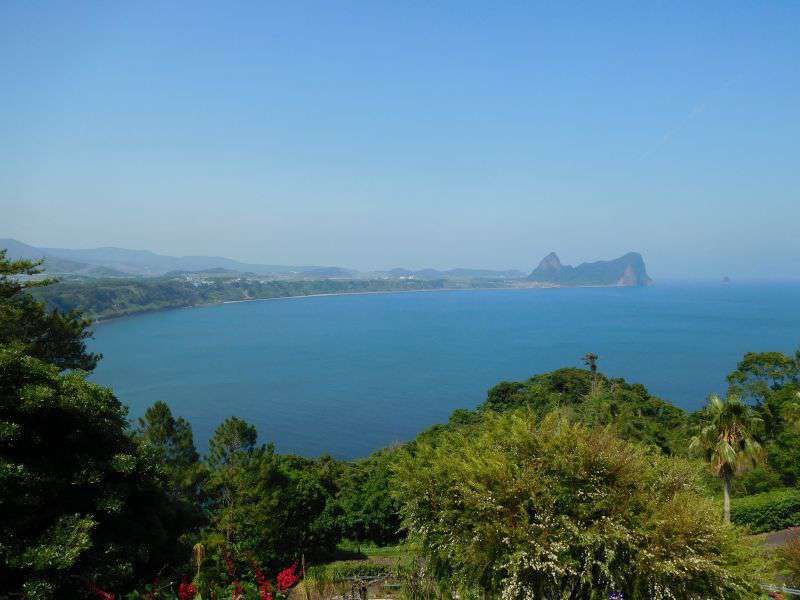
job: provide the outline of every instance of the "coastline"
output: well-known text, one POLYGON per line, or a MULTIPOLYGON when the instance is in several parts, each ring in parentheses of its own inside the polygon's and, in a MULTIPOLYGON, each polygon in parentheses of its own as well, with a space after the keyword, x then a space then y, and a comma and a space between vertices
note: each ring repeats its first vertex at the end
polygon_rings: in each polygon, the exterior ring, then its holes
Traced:
POLYGON ((279 300, 287 300, 320 297, 364 295, 399 294, 430 292, 456 291, 500 290, 529 289, 546 289, 541 286, 525 287, 507 286, 509 287, 459 287, 437 288, 426 288, 407 290, 389 290, 346 292, 331 292, 284 296, 276 296, 265 298, 248 298, 236 300, 227 300, 223 301, 148 309, 120 315, 103 317, 93 319, 93 324, 100 324, 121 319, 134 317, 145 314, 175 310, 198 308, 231 304, 279 300))
POLYGON ((279 300, 287 300, 320 297, 401 294, 429 292, 476 291, 507 290, 528 290, 537 289, 541 290, 564 289, 650 287, 648 286, 592 285, 566 286, 551 284, 534 283, 526 285, 517 285, 482 287, 437 287, 403 290, 387 290, 340 292, 330 292, 283 296, 276 296, 264 298, 252 298, 176 306, 168 306, 160 308, 146 309, 125 314, 95 318, 92 323, 95 325, 126 318, 152 313, 175 310, 198 308, 231 304, 279 300))

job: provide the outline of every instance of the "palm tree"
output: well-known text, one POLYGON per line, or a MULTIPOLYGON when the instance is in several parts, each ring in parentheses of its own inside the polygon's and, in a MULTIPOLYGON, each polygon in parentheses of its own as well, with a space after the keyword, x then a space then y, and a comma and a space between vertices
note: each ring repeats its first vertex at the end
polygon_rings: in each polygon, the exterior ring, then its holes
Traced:
POLYGON ((587 367, 589 367, 590 371, 595 375, 597 371, 597 362, 599 357, 594 353, 590 352, 582 357, 582 360, 587 367))
POLYGON ((592 379, 590 396, 596 396, 600 389, 597 370, 597 362, 599 358, 597 354, 590 352, 585 355, 582 358, 583 363, 589 368, 592 374, 592 379))
POLYGON ((698 434, 691 439, 690 448, 701 451, 711 466, 712 471, 724 481, 724 521, 730 523, 730 490, 733 476, 747 470, 758 462, 761 456, 761 447, 753 436, 763 422, 755 413, 752 408, 743 402, 738 395, 730 395, 724 400, 713 394, 702 412, 703 424, 698 434))

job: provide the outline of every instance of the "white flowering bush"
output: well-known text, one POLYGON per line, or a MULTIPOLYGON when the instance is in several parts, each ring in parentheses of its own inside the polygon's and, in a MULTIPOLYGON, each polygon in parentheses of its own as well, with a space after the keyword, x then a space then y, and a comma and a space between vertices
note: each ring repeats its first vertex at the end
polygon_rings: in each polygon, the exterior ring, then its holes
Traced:
POLYGON ((690 461, 667 457, 639 445, 619 440, 609 431, 570 423, 554 413, 540 421, 526 414, 489 415, 483 424, 446 434, 435 443, 421 443, 398 462, 394 491, 401 502, 405 528, 418 542, 431 571, 444 587, 461 595, 486 594, 506 600, 624 598, 660 599, 755 598, 757 594, 758 560, 738 528, 722 524, 717 504, 703 496, 698 465, 690 461))

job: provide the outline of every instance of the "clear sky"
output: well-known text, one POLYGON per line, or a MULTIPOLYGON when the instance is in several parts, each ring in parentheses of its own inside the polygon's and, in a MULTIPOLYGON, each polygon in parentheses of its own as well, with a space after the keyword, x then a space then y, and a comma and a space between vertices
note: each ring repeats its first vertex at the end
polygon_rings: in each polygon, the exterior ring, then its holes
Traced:
POLYGON ((332 264, 364 269, 397 266, 530 268, 553 249, 567 262, 613 257, 629 250, 642 251, 653 277, 800 276, 800 2, 344 2, 5 2, 0 3, 0 233, 36 245, 75 247, 113 245, 176 254, 216 254, 249 261, 285 264, 332 264))

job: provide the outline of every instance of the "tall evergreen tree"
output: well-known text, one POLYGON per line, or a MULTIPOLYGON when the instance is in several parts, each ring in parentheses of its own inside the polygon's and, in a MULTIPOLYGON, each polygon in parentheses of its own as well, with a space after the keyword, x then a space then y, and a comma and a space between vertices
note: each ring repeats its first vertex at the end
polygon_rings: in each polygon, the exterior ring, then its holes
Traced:
POLYGON ((91 321, 78 312, 49 311, 44 303, 31 297, 30 290, 50 284, 55 280, 39 277, 42 273, 42 261, 20 260, 11 261, 6 258, 6 251, 0 248, 0 345, 16 344, 28 355, 55 365, 61 369, 72 369, 93 370, 101 356, 87 351, 86 340, 91 337, 91 321))

